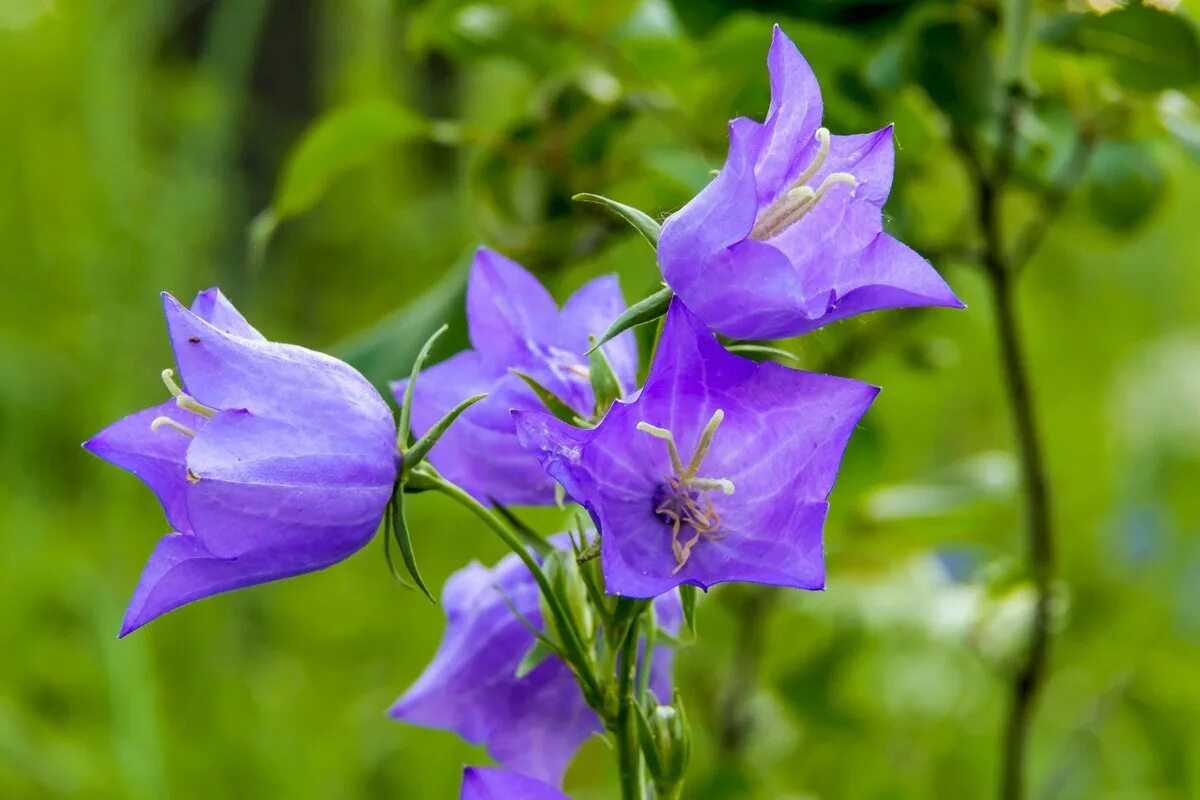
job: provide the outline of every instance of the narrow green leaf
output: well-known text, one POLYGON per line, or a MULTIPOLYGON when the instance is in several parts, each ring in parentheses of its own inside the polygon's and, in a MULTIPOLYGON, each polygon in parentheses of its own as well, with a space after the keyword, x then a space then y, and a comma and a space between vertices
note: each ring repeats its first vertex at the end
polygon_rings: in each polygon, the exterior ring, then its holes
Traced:
POLYGON ((389 500, 389 505, 385 519, 385 529, 383 537, 383 542, 385 558, 388 567, 394 579, 407 589, 415 589, 416 587, 405 578, 396 567, 391 550, 394 537, 392 521, 391 504, 389 500))
POLYGON ((679 586, 679 591, 685 624, 690 635, 694 637, 696 632, 695 623, 695 611, 697 603, 698 591, 694 585, 688 584, 683 584, 679 586))
POLYGON ((444 324, 429 336, 415 358, 412 367, 409 379, 405 387, 400 408, 398 428, 398 444, 402 452, 407 450, 410 433, 411 419, 411 410, 416 383, 420 372, 423 368, 435 341, 448 330, 448 325, 444 324))
POLYGON ((572 200, 603 206, 624 219, 636 229, 652 246, 656 248, 661 230, 661 225, 644 212, 630 206, 600 195, 589 193, 581 193, 573 196, 572 200))
POLYGON ((516 369, 512 369, 511 372, 521 379, 528 385, 543 404, 556 418, 573 425, 579 424, 579 415, 568 404, 544 386, 534 378, 516 369))
POLYGON ((553 546, 516 516, 504 505, 489 497, 494 510, 504 519, 530 549, 534 551, 538 556, 544 557, 555 550, 553 546))
POLYGON ((665 316, 674 295, 669 287, 665 287, 631 306, 614 321, 595 345, 590 348, 589 353, 601 346, 625 331, 637 326, 650 322, 665 316))
POLYGON ((523 678, 535 669, 547 658, 558 653, 545 638, 538 638, 526 653, 516 668, 515 675, 517 679, 523 678))
POLYGON ((618 378, 612 365, 603 349, 596 345, 596 336, 589 335, 589 374, 595 400, 595 408, 594 417, 600 418, 615 401, 623 397, 623 392, 618 378))
POLYGON ((662 773, 662 766, 655 743, 654 735, 645 709, 641 703, 632 703, 636 711, 635 717, 639 734, 638 738, 646 763, 649 773, 656 776, 662 773))
POLYGON ((791 361, 797 361, 796 355, 792 353, 782 349, 764 345, 752 344, 730 344, 725 347, 729 352, 740 353, 757 354, 777 357, 791 361))
POLYGON ((411 448, 404 452, 405 469, 409 469, 421 463, 428 452, 457 418, 472 405, 485 398, 487 394, 477 394, 460 402, 457 406, 449 411, 422 436, 411 448))
POLYGON ((392 521, 392 532, 395 538, 407 570, 416 585, 427 597, 431 602, 437 603, 421 577, 416 560, 403 508, 403 491, 395 491, 390 505, 392 521))

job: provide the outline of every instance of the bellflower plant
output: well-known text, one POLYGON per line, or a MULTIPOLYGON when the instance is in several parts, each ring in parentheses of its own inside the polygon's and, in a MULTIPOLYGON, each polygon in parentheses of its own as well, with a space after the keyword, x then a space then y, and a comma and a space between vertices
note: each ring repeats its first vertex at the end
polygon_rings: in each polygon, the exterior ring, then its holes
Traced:
MULTIPOLYGON (((441 473, 484 503, 544 505, 554 502, 553 484, 515 440, 510 410, 542 408, 537 396, 517 371, 535 379, 586 420, 593 414, 595 399, 589 377, 588 336, 600 333, 626 306, 615 277, 607 276, 590 281, 566 301, 561 311, 545 288, 523 267, 494 251, 480 247, 472 266, 467 287, 467 315, 472 348, 424 371, 425 378, 416 385, 411 413, 415 432, 422 434, 464 397, 486 392, 489 396, 466 411, 430 451, 429 460, 441 473)), ((632 333, 623 334, 603 347, 619 383, 627 390, 634 388, 638 355, 632 333)), ((407 381, 393 383, 394 394, 401 403, 407 381)))
POLYGON ((200 293, 190 311, 169 294, 163 294, 166 322, 183 384, 176 382, 172 369, 162 373, 172 399, 119 420, 86 442, 85 449, 140 478, 157 494, 173 532, 159 540, 139 580, 120 631, 122 636, 173 608, 214 594, 321 569, 343 559, 362 547, 376 531, 398 476, 395 431, 390 409, 373 387, 353 368, 331 357, 296 346, 267 342, 216 288, 200 293))
MULTIPOLYGON (((454 731, 472 744, 486 744, 489 753, 506 767, 558 785, 568 765, 583 742, 604 729, 598 716, 586 703, 571 671, 561 659, 551 655, 525 672, 521 663, 536 643, 532 628, 545 630, 537 583, 515 554, 509 554, 490 570, 475 561, 448 578, 441 598, 448 625, 440 648, 425 671, 388 712, 395 720, 454 731)), ((650 664, 649 689, 664 702, 670 697, 672 650, 659 645, 650 664)), ((677 633, 681 620, 678 597, 667 594, 655 604, 659 627, 677 633)), ((565 535, 551 540, 561 548, 568 545, 565 535)))
POLYGON ((514 412, 519 438, 573 499, 588 509, 601 535, 605 583, 608 592, 631 597, 655 597, 684 582, 705 589, 721 581, 739 581, 814 589, 824 587, 822 530, 837 469, 852 430, 879 390, 854 380, 804 372, 769 362, 759 363, 727 352, 696 316, 678 299, 671 304, 647 382, 635 401, 616 404, 594 429, 577 429, 543 412, 514 412))
POLYGON ((516 772, 495 768, 468 767, 464 771, 462 790, 459 800, 570 800, 570 798, 555 787, 516 772))
POLYGON ((838 136, 821 126, 823 111, 821 92, 812 70, 789 38, 776 25, 768 59, 772 99, 765 123, 739 118, 731 122, 728 159, 714 180, 695 198, 665 221, 658 244, 658 261, 667 284, 711 328, 730 337, 764 339, 801 335, 833 321, 865 312, 907 306, 963 306, 927 260, 882 230, 882 209, 892 186, 894 155, 892 126, 867 134, 838 136))

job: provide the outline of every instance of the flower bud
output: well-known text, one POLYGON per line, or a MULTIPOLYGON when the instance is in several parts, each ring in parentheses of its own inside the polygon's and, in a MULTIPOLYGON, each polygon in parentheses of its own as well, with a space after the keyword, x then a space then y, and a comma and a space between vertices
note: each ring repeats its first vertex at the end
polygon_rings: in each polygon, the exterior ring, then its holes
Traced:
POLYGON ((639 715, 642 744, 647 766, 659 797, 668 798, 678 798, 690 759, 691 751, 690 730, 677 692, 673 702, 669 705, 657 705, 647 713, 643 711, 639 715))
MULTIPOLYGON (((574 551, 555 551, 547 556, 543 566, 552 590, 560 605, 572 619, 580 635, 586 643, 591 641, 595 633, 595 617, 589 601, 589 596, 574 551)), ((554 641, 561 641, 562 637, 553 614, 546 606, 542 598, 542 612, 548 634, 554 641)))

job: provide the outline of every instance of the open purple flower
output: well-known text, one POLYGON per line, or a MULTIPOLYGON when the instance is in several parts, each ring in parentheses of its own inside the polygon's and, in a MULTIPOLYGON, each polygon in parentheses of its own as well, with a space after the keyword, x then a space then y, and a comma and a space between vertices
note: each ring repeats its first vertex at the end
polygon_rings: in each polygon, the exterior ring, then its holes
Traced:
POLYGON ((571 800, 568 796, 555 787, 517 772, 496 768, 467 767, 464 771, 462 790, 459 800, 571 800))
MULTIPOLYGON (((564 303, 561 313, 548 291, 521 266, 488 248, 479 248, 472 266, 467 290, 467 314, 472 348, 424 371, 415 388, 411 417, 414 430, 420 436, 465 397, 486 392, 489 396, 466 411, 430 451, 429 460, 439 471, 484 504, 552 504, 554 486, 537 464, 516 442, 510 410, 544 407, 525 382, 511 371, 526 373, 561 398, 584 418, 591 417, 594 403, 586 355, 589 334, 599 335, 626 306, 615 276, 603 276, 586 284, 564 303)), ((631 389, 636 382, 637 350, 632 333, 625 333, 603 347, 624 389, 631 389)), ((397 400, 402 402, 406 380, 392 384, 397 400)))
POLYGON ((854 380, 800 371, 769 362, 759 363, 728 353, 679 299, 673 300, 646 384, 634 402, 615 404, 595 429, 579 430, 543 412, 514 412, 520 439, 575 501, 587 508, 601 534, 603 572, 609 593, 651 598, 685 582, 704 588, 729 580, 817 589, 824 587, 822 531, 830 494, 849 435, 879 390, 854 380))
MULTIPOLYGON (((557 656, 548 657, 521 678, 517 676, 518 667, 536 639, 514 610, 539 629, 543 626, 538 590, 531 574, 515 554, 509 554, 491 570, 474 561, 451 576, 444 587, 441 602, 447 617, 447 628, 437 654, 419 678, 390 709, 389 716, 404 722, 454 731, 473 744, 485 744, 491 756, 506 767, 558 785, 571 759, 586 739, 603 730, 599 717, 587 705, 571 671, 557 656)), ((651 665, 650 688, 664 703, 670 696, 673 651, 667 646, 656 647, 651 665)), ((677 594, 671 594, 655 602, 660 627, 676 633, 683 617, 677 594)), ((555 546, 566 546, 566 537, 554 537, 555 546)))
POLYGON ((173 532, 160 540, 145 567, 123 621, 121 636, 174 608, 214 594, 321 569, 352 554, 372 538, 392 493, 399 465, 391 411, 378 393, 355 369, 331 357, 296 346, 267 342, 216 288, 200 293, 190 311, 168 294, 162 295, 168 330, 182 379, 181 387, 168 369, 162 374, 172 399, 115 422, 83 445, 87 450, 141 478, 158 496, 173 532))
POLYGON ((726 163, 714 180, 697 196, 665 222, 658 245, 658 259, 666 282, 710 328, 731 337, 761 339, 795 336, 854 314, 895 307, 963 305, 929 263, 913 250, 882 231, 882 208, 891 190, 894 158, 892 126, 870 134, 837 136, 820 126, 823 112, 820 89, 810 67, 787 36, 776 25, 768 59, 772 99, 765 124, 739 117, 730 124, 730 146, 726 163))

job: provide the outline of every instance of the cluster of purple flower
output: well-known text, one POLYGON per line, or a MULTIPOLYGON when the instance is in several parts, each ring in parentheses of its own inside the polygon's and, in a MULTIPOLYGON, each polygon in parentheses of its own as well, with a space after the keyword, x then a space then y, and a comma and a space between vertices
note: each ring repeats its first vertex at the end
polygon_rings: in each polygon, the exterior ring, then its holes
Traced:
MULTIPOLYGON (((452 730, 487 749, 505 769, 467 769, 463 798, 564 798, 556 787, 581 743, 612 724, 605 697, 581 689, 580 666, 566 658, 529 656, 542 645, 557 653, 549 609, 577 620, 615 598, 640 599, 656 630, 633 631, 644 693, 670 704, 672 645, 683 623, 679 589, 737 581, 812 589, 824 588, 823 525, 843 448, 879 389, 857 381, 751 360, 730 352, 714 334, 753 340, 795 336, 850 315, 898 306, 962 305, 925 259, 882 231, 882 207, 890 191, 893 163, 892 131, 837 137, 823 127, 820 90, 805 60, 778 27, 769 52, 772 103, 766 121, 733 120, 727 161, 712 183, 662 226, 657 255, 671 299, 647 376, 639 388, 637 346, 631 330, 593 344, 627 306, 613 277, 586 284, 559 309, 547 291, 519 265, 488 249, 479 250, 468 282, 467 307, 472 349, 392 386, 417 432, 434 443, 414 459, 382 396, 352 367, 318 352, 266 341, 215 288, 200 294, 190 310, 164 294, 165 313, 181 381, 162 373, 171 400, 127 417, 86 442, 86 449, 145 480, 162 503, 171 529, 151 554, 120 629, 122 636, 174 608, 207 596, 328 567, 364 546, 411 479, 453 485, 485 515, 498 505, 553 505, 557 492, 586 509, 595 532, 552 537, 536 555, 515 552, 490 569, 473 562, 449 578, 441 595, 448 626, 437 656, 389 712, 396 720, 452 730), (593 568, 600 591, 575 600, 548 597, 541 565, 563 559, 593 568), (599 548, 598 570, 582 550, 599 548), (463 411, 463 397, 488 396, 463 411)), ((571 637, 588 652, 617 617, 600 613, 601 623, 573 623, 571 637)))

